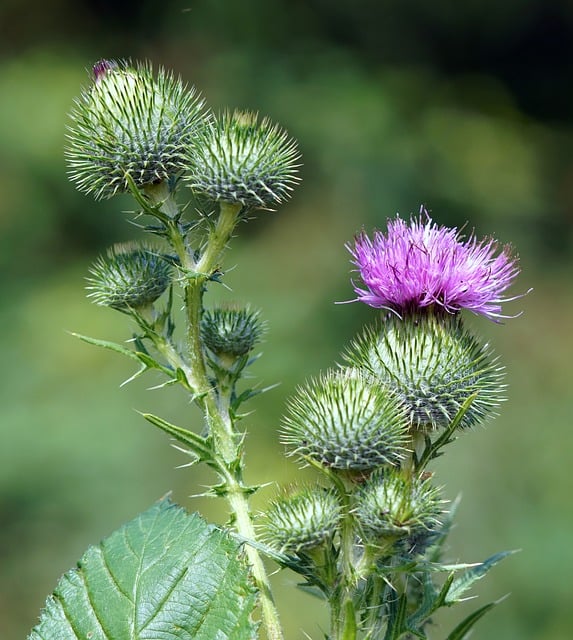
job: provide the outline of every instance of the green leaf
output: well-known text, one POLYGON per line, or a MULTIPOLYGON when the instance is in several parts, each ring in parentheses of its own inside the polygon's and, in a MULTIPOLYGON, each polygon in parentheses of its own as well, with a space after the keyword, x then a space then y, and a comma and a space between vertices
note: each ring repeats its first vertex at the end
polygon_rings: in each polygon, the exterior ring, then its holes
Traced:
POLYGON ((468 616, 447 636, 446 640, 463 640, 468 637, 468 633, 479 619, 501 601, 496 601, 485 605, 468 616))
POLYGON ((157 416, 147 413, 140 414, 149 422, 170 435, 190 448, 193 454, 197 456, 198 461, 206 462, 210 464, 218 467, 218 465, 209 440, 186 429, 172 424, 157 416))
POLYGON ((384 640, 398 640, 404 633, 408 631, 406 627, 406 615, 408 600, 405 594, 398 595, 392 594, 388 603, 388 624, 384 638, 384 640))
POLYGON ((89 344, 102 347, 116 352, 138 361, 141 361, 136 352, 120 344, 113 342, 98 339, 72 332, 70 333, 72 335, 89 344))
POLYGON ((420 631, 431 615, 438 609, 443 606, 454 577, 453 573, 449 575, 439 593, 433 583, 430 571, 425 571, 422 578, 423 586, 423 596, 419 607, 408 619, 407 627, 412 631, 420 631))
POLYGON ((463 418, 478 395, 477 392, 467 398, 460 408, 450 424, 437 439, 433 443, 429 438, 420 460, 416 460, 416 469, 419 471, 423 470, 428 463, 433 459, 437 458, 441 454, 439 450, 457 439, 454 435, 463 418))
POLYGON ((449 510, 445 515, 442 521, 442 525, 439 532, 438 536, 426 555, 428 560, 432 563, 437 563, 441 561, 444 549, 444 546, 453 526, 455 516, 459 507, 461 500, 461 493, 453 501, 449 510))
POLYGON ((162 500, 119 529, 97 546, 89 548, 76 567, 64 575, 47 601, 39 623, 31 632, 29 640, 213 640, 250 640, 256 638, 256 627, 250 618, 256 598, 238 546, 228 534, 208 525, 196 514, 190 515, 168 500, 162 500))
POLYGON ((140 369, 132 376, 125 381, 122 386, 132 381, 149 369, 157 369, 164 373, 173 379, 175 374, 170 368, 163 365, 158 362, 151 356, 147 353, 143 351, 135 351, 115 342, 98 339, 72 332, 72 335, 89 344, 105 348, 112 351, 119 353, 139 362, 141 365, 140 369))
POLYGON ((450 605, 460 601, 462 595, 471 587, 473 583, 482 578, 493 566, 497 564, 506 557, 518 552, 514 550, 512 551, 506 551, 495 554, 490 557, 483 562, 465 572, 458 578, 454 580, 448 592, 445 600, 445 604, 450 605))

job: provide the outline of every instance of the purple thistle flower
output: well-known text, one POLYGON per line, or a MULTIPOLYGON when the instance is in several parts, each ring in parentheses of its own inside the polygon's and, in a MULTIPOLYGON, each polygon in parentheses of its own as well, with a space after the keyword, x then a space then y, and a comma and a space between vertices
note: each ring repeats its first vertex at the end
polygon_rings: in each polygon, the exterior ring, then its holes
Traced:
POLYGON ((435 305, 450 313, 455 313, 465 308, 494 320, 507 317, 501 314, 501 304, 519 297, 505 298, 501 296, 520 271, 517 258, 513 256, 509 244, 501 247, 491 238, 478 241, 473 233, 465 240, 457 229, 440 226, 433 222, 425 209, 421 209, 420 218, 412 218, 409 225, 398 217, 389 221, 387 234, 376 231, 372 240, 363 232, 356 237, 354 246, 347 245, 366 288, 353 284, 359 300, 375 308, 385 308, 400 314, 435 305))

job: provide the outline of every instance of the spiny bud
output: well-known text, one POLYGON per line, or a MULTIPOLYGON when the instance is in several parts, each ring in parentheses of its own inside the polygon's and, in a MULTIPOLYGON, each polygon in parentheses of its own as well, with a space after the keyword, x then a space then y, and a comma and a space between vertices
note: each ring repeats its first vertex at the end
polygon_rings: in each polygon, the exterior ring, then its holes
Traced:
POLYGON ((407 415, 400 401, 392 394, 379 385, 374 384, 356 370, 346 369, 328 373, 299 389, 297 394, 289 402, 281 439, 292 449, 291 454, 310 458, 327 467, 348 470, 369 470, 385 464, 396 464, 404 455, 408 425, 407 415))
POLYGON ((355 511, 365 539, 375 542, 385 538, 397 538, 420 539, 440 529, 440 516, 443 511, 438 489, 430 484, 430 480, 406 476, 400 469, 390 467, 374 472, 357 493, 355 511))
POLYGON ((97 304, 123 311, 147 307, 157 300, 170 284, 172 275, 172 270, 169 263, 162 254, 147 246, 134 243, 126 243, 113 246, 107 253, 107 257, 100 257, 90 269, 91 276, 88 280, 89 297, 97 304))
POLYGON ((334 492, 317 487, 303 489, 291 495, 283 495, 272 502, 267 512, 265 530, 267 539, 270 546, 283 553, 297 553, 317 547, 333 536, 336 531, 340 516, 340 506, 334 492))
POLYGON ((414 428, 420 430, 432 430, 448 427, 462 406, 472 395, 477 394, 460 423, 461 428, 473 426, 491 414, 503 399, 503 369, 492 355, 487 344, 483 345, 463 328, 461 316, 442 313, 407 316, 404 320, 390 314, 378 331, 369 331, 351 346, 346 358, 349 363, 367 370, 373 378, 399 396, 408 408, 410 421, 414 428))
POLYGON ((293 187, 298 181, 296 168, 300 156, 295 141, 289 138, 287 133, 265 118, 258 122, 258 115, 248 112, 225 113, 218 119, 202 130, 190 149, 188 172, 185 178, 189 186, 195 193, 203 195, 213 201, 240 204, 246 207, 268 209, 287 200, 293 187))
POLYGON ((178 80, 161 68, 155 78, 150 64, 142 64, 132 67, 125 63, 103 60, 94 65, 95 82, 82 92, 72 111, 66 155, 70 169, 70 177, 80 191, 93 195, 97 199, 107 198, 128 190, 127 174, 140 187, 174 179, 181 172, 183 153, 203 120, 203 102, 196 97, 194 89, 188 89, 178 80))
POLYGON ((236 358, 250 352, 261 337, 264 331, 264 324, 261 320, 259 312, 247 308, 220 307, 204 312, 201 323, 201 333, 205 344, 216 356, 236 358))

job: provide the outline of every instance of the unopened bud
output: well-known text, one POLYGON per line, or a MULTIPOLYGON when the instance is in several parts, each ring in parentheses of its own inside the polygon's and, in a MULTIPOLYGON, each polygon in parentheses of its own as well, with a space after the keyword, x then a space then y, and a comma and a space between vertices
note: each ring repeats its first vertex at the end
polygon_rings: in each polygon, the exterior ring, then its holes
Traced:
POLYGON ((428 535, 441 528, 440 515, 443 511, 438 489, 430 484, 430 480, 406 476, 401 470, 394 468, 387 468, 373 474, 359 490, 357 494, 355 512, 365 538, 370 541, 375 542, 384 538, 397 539, 403 538, 412 539, 428 535))
POLYGON ((352 346, 346 358, 352 365, 365 369, 377 381, 401 398, 407 408, 412 426, 416 429, 425 431, 448 427, 458 412, 470 397, 476 395, 460 424, 461 428, 473 426, 491 414, 503 399, 503 369, 492 355, 488 345, 482 345, 463 326, 461 316, 444 313, 434 314, 430 313, 399 318, 390 314, 378 331, 369 331, 352 346))
POLYGON ((95 303, 122 311, 147 307, 157 300, 171 283, 172 267, 162 254, 146 246, 140 246, 134 243, 118 244, 111 248, 105 257, 100 257, 91 268, 88 283, 89 296, 95 303))
POLYGON ((259 312, 246 307, 244 308, 223 307, 204 311, 201 323, 201 333, 205 344, 216 356, 236 358, 250 352, 261 337, 264 331, 264 324, 261 320, 259 312))
POLYGON ((213 201, 240 204, 248 208, 268 209, 285 201, 298 181, 297 168, 300 155, 295 141, 289 138, 286 132, 265 118, 259 122, 255 113, 236 111, 232 113, 226 113, 201 131, 190 149, 186 179, 188 186, 196 193, 204 196, 213 201))
POLYGON ((291 495, 285 495, 275 500, 271 505, 266 515, 266 535, 269 545, 284 553, 299 553, 319 546, 334 535, 340 518, 340 506, 334 492, 317 487, 312 489, 306 488, 291 495))
POLYGON ((107 198, 129 189, 127 175, 140 187, 174 179, 181 173, 183 153, 203 120, 203 102, 196 97, 194 89, 187 89, 182 82, 163 70, 154 77, 150 65, 129 66, 125 63, 103 60, 94 65, 95 82, 78 97, 72 111, 66 155, 70 171, 70 177, 80 191, 93 195, 96 199, 107 198))
POLYGON ((407 441, 408 419, 401 402, 394 395, 355 370, 347 369, 328 373, 299 389, 297 394, 290 400, 282 434, 282 441, 289 446, 293 455, 310 458, 327 467, 343 470, 369 470, 385 464, 396 464, 403 458, 407 441))

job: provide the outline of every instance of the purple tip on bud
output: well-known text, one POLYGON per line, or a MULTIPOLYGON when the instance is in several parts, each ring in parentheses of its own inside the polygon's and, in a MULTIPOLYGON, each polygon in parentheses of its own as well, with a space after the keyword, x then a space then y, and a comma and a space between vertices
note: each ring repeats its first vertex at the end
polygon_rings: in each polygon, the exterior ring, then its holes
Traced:
POLYGON ((94 64, 93 68, 93 72, 94 76, 96 82, 102 78, 108 72, 117 68, 118 64, 114 61, 102 59, 94 64))

